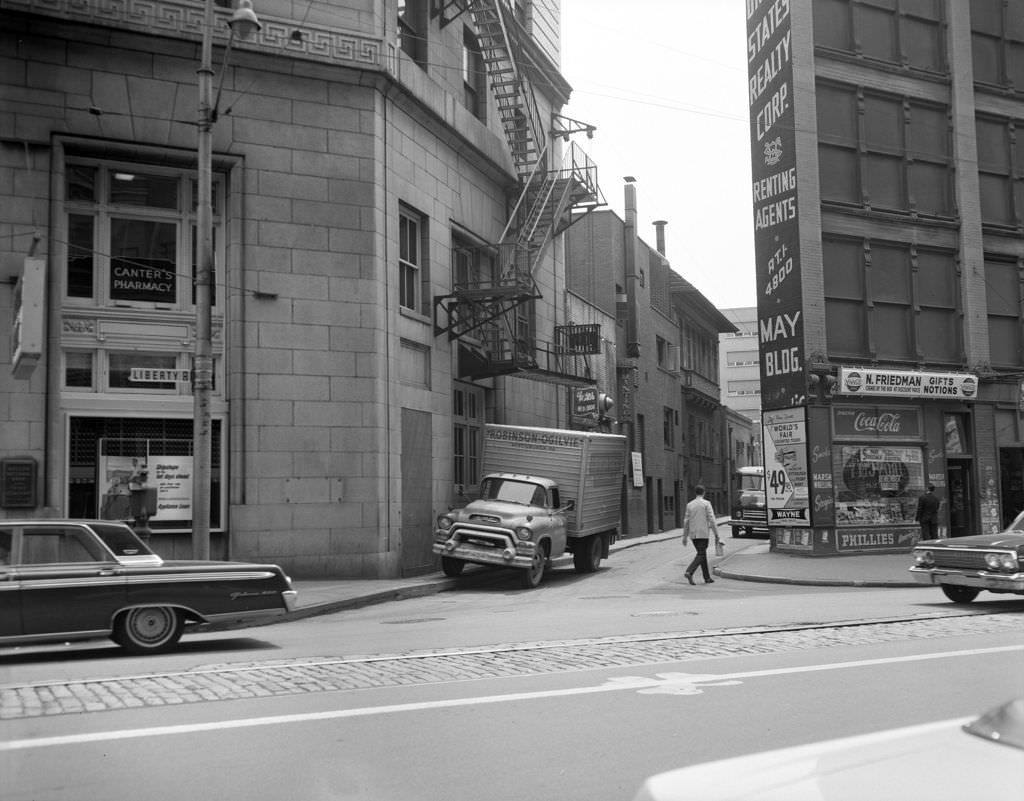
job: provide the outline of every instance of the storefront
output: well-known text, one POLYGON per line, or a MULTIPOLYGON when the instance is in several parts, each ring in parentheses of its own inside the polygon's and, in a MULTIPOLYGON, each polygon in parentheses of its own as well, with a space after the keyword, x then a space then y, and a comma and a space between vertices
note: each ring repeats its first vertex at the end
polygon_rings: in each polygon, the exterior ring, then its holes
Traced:
POLYGON ((977 378, 969 374, 840 368, 835 393, 824 402, 817 398, 805 406, 763 413, 768 514, 773 550, 812 555, 834 555, 909 551, 920 535, 916 515, 918 500, 932 484, 941 502, 939 530, 940 536, 960 536, 976 532, 974 420, 970 402, 977 396, 977 378))

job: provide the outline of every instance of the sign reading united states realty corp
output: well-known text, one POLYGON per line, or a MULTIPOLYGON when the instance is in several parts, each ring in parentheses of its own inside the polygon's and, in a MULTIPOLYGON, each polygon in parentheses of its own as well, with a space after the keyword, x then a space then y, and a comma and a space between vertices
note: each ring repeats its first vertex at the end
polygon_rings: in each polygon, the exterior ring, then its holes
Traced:
POLYGON ((978 379, 974 374, 889 370, 840 367, 838 392, 844 395, 960 399, 971 400, 977 395, 978 379))

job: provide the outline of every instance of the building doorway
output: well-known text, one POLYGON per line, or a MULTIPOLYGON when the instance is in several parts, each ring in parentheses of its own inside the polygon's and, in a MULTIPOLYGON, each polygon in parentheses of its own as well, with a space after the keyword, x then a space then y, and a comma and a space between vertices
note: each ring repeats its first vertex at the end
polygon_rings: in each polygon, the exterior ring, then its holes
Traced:
POLYGON ((1012 521, 1024 508, 1024 447, 1001 448, 999 453, 1000 469, 1001 521, 1003 527, 1008 526, 1012 521))
POLYGON ((966 536, 977 533, 974 521, 974 495, 970 460, 956 459, 949 459, 947 463, 947 477, 949 532, 950 537, 966 536))

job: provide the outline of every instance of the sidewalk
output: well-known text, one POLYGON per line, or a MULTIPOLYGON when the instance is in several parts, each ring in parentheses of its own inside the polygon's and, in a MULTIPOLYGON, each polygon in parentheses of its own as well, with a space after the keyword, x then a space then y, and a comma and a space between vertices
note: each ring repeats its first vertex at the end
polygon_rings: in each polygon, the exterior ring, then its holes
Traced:
MULTIPOLYGON (((725 557, 710 559, 715 577, 746 581, 821 586, 888 587, 918 587, 907 572, 913 561, 909 553, 826 557, 803 557, 769 552, 769 543, 765 540, 736 539, 724 536, 725 557)), ((292 582, 298 593, 298 606, 286 619, 296 619, 395 600, 424 596, 454 589, 470 575, 468 567, 465 579, 448 578, 439 572, 411 578, 373 579, 302 580, 292 582)), ((611 546, 611 552, 681 537, 681 530, 670 531, 621 540, 611 546)), ((571 564, 571 555, 554 560, 554 565, 571 564)))

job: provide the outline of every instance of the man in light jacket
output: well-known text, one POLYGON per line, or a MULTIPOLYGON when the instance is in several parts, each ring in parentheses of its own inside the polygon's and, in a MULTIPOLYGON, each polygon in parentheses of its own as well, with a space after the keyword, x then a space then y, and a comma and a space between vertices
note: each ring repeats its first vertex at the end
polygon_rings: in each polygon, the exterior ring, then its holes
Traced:
POLYGON ((697 553, 684 575, 690 584, 694 584, 693 574, 700 566, 705 583, 713 583, 707 560, 707 549, 712 535, 719 541, 714 511, 711 503, 703 497, 706 488, 698 484, 695 488, 695 497, 687 504, 684 520, 682 541, 684 546, 692 540, 697 553))

